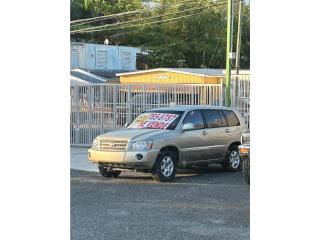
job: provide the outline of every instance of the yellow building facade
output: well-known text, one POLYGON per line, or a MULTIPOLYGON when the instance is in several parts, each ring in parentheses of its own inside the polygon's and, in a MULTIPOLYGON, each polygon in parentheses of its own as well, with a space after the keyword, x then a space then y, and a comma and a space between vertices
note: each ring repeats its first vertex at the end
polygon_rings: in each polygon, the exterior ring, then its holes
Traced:
POLYGON ((161 68, 157 69, 146 70, 126 73, 117 74, 118 77, 120 77, 120 84, 136 84, 138 83, 143 84, 178 84, 218 84, 222 83, 223 77, 223 70, 215 69, 178 69, 161 68))
POLYGON ((224 77, 224 70, 220 69, 193 69, 181 68, 177 69, 167 68, 159 68, 157 69, 145 70, 133 72, 116 74, 120 79, 120 83, 123 87, 123 92, 127 91, 125 85, 128 84, 133 84, 129 90, 137 94, 142 92, 153 93, 158 92, 169 93, 173 91, 180 96, 181 99, 193 98, 198 99, 199 104, 207 105, 219 99, 221 92, 219 91, 214 91, 210 93, 206 84, 222 84, 224 77), (170 87, 166 87, 166 84, 176 84, 175 88, 170 87), (191 86, 193 84, 197 84, 196 91, 191 86), (164 86, 159 88, 159 84, 164 86), (140 86, 143 85, 143 88, 140 86), (187 85, 190 85, 190 88, 187 85))

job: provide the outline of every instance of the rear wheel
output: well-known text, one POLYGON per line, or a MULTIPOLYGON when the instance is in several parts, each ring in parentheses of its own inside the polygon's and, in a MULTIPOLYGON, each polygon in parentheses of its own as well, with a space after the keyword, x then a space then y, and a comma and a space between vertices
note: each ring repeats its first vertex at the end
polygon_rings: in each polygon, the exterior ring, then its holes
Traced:
POLYGON ((234 171, 232 172, 240 171, 241 165, 241 159, 239 154, 238 147, 237 145, 232 145, 229 149, 227 153, 224 161, 222 164, 223 168, 228 171, 234 171))
POLYGON ((99 171, 101 175, 102 176, 108 178, 114 177, 118 177, 121 172, 120 170, 112 170, 112 168, 108 167, 106 167, 102 165, 99 164, 98 167, 99 171))
POLYGON ((153 174, 152 174, 154 179, 159 182, 166 182, 171 181, 174 177, 176 173, 178 162, 177 158, 177 154, 173 151, 169 150, 165 150, 160 152, 157 158, 154 168, 153 174))

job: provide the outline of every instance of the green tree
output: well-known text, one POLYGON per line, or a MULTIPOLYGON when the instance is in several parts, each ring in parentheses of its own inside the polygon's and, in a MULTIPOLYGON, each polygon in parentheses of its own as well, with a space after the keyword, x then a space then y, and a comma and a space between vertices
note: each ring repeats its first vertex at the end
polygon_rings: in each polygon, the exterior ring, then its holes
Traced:
MULTIPOLYGON (((114 44, 139 47, 145 50, 152 50, 153 52, 149 58, 151 67, 178 67, 177 61, 181 59, 185 60, 184 67, 190 67, 197 68, 201 67, 220 68, 225 68, 226 26, 226 6, 219 2, 220 5, 212 6, 212 0, 187 1, 160 0, 159 3, 166 6, 157 8, 151 12, 146 9, 137 13, 124 15, 109 19, 79 26, 73 29, 90 27, 95 26, 101 26, 108 24, 132 21, 128 23, 117 25, 117 29, 111 29, 107 27, 102 31, 90 33, 72 34, 71 39, 75 41, 91 42, 102 43, 107 37, 113 45, 114 44), (192 16, 169 21, 167 20, 183 16, 193 14, 192 16), (155 21, 164 21, 158 23, 150 24, 155 21), (147 20, 135 21, 138 19, 146 19, 147 20)), ((100 16, 111 14, 143 9, 140 0, 125 1, 125 0, 112 1, 94 0, 73 0, 71 3, 71 19, 77 19, 100 16)), ((243 7, 241 56, 241 68, 250 68, 250 5, 246 3, 243 7)), ((234 32, 234 39, 236 36, 236 24, 237 18, 235 15, 234 32)))

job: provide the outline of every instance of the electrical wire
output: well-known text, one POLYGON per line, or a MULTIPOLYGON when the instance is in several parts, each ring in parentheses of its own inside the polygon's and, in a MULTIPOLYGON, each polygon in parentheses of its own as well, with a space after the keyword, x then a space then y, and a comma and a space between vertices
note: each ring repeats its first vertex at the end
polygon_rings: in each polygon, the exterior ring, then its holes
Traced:
MULTIPOLYGON (((172 7, 173 6, 180 4, 180 6, 188 6, 189 4, 191 5, 196 3, 198 3, 193 1, 195 0, 186 0, 188 1, 184 1, 168 4, 160 5, 152 9, 142 9, 125 12, 114 14, 107 15, 93 18, 83 19, 71 21, 70 23, 72 26, 70 27, 74 27, 82 25, 99 21, 103 21, 107 19, 110 19, 125 15, 137 14, 145 12, 151 12, 156 10, 165 8, 168 6, 172 7), (189 2, 188 4, 184 4, 182 3, 187 3, 185 2, 189 2)), ((169 9, 171 8, 166 8, 169 9)))
MULTIPOLYGON (((222 28, 219 38, 216 45, 212 56, 210 62, 209 62, 208 66, 209 68, 214 57, 218 46, 222 36, 223 31, 224 33, 225 28, 222 28)), ((215 62, 215 60, 212 65, 213 67, 215 62)))
POLYGON ((82 22, 88 22, 92 20, 95 21, 101 21, 99 20, 114 18, 120 16, 134 14, 144 12, 148 12, 153 11, 156 9, 160 9, 164 7, 177 5, 180 4, 181 6, 186 5, 188 5, 183 3, 191 3, 189 4, 198 3, 193 0, 187 0, 185 1, 180 1, 178 2, 161 5, 158 6, 152 9, 141 9, 124 12, 123 12, 112 14, 96 17, 83 19, 79 19, 71 21, 70 24, 82 22))
POLYGON ((155 52, 159 52, 163 50, 167 49, 176 45, 181 42, 188 40, 192 37, 194 37, 198 35, 219 25, 221 25, 224 23, 217 23, 219 24, 215 24, 211 26, 210 26, 203 30, 187 37, 176 42, 169 44, 169 46, 160 48, 153 51, 155 52))
MULTIPOLYGON (((136 25, 118 27, 106 29, 99 29, 90 31, 73 31, 69 32, 72 34, 77 33, 87 33, 98 32, 110 30, 120 29, 134 27, 140 26, 142 24, 134 24, 136 25)), ((188 17, 193 16, 200 14, 205 13, 205 10, 204 12, 200 12, 183 16, 173 18, 162 20, 146 23, 148 25, 157 23, 161 23, 165 22, 172 21, 179 19, 188 17)))
MULTIPOLYGON (((105 29, 98 29, 90 31, 91 30, 78 30, 70 31, 71 34, 78 33, 85 33, 98 32, 102 31, 111 30, 127 28, 139 26, 142 24, 133 24, 135 25, 131 25, 125 26, 117 27, 105 29)), ((203 13, 207 13, 211 11, 210 9, 206 11, 203 11, 191 14, 178 17, 166 19, 150 22, 144 24, 148 25, 152 24, 165 22, 172 21, 183 18, 198 15, 203 13)))
MULTIPOLYGON (((178 14, 176 13, 167 13, 169 14, 164 14, 156 16, 149 17, 145 18, 135 19, 123 22, 116 23, 103 25, 102 26, 98 26, 92 27, 76 30, 70 31, 73 33, 85 31, 90 30, 98 29, 107 27, 112 26, 116 26, 121 25, 138 22, 146 20, 156 19, 156 18, 169 16, 178 14)), ((197 10, 201 10, 209 7, 207 5, 206 7, 194 8, 179 12, 179 14, 184 13, 185 13, 197 10)), ((213 6, 215 5, 210 5, 213 6)))
MULTIPOLYGON (((146 29, 135 29, 137 30, 127 31, 125 32, 112 35, 109 35, 108 38, 110 39, 120 36, 129 34, 134 33, 145 30, 146 29)), ((152 27, 148 27, 148 29, 156 27, 157 27, 159 26, 156 26, 152 27)))

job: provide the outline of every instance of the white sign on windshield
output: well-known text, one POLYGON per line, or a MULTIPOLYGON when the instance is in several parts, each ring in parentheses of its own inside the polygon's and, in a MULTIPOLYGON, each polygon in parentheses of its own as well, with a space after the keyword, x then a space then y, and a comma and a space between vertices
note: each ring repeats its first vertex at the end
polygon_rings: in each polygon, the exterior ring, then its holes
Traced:
POLYGON ((130 124, 130 128, 146 128, 163 129, 167 129, 170 125, 179 115, 175 114, 163 113, 144 113, 139 116, 130 124))

